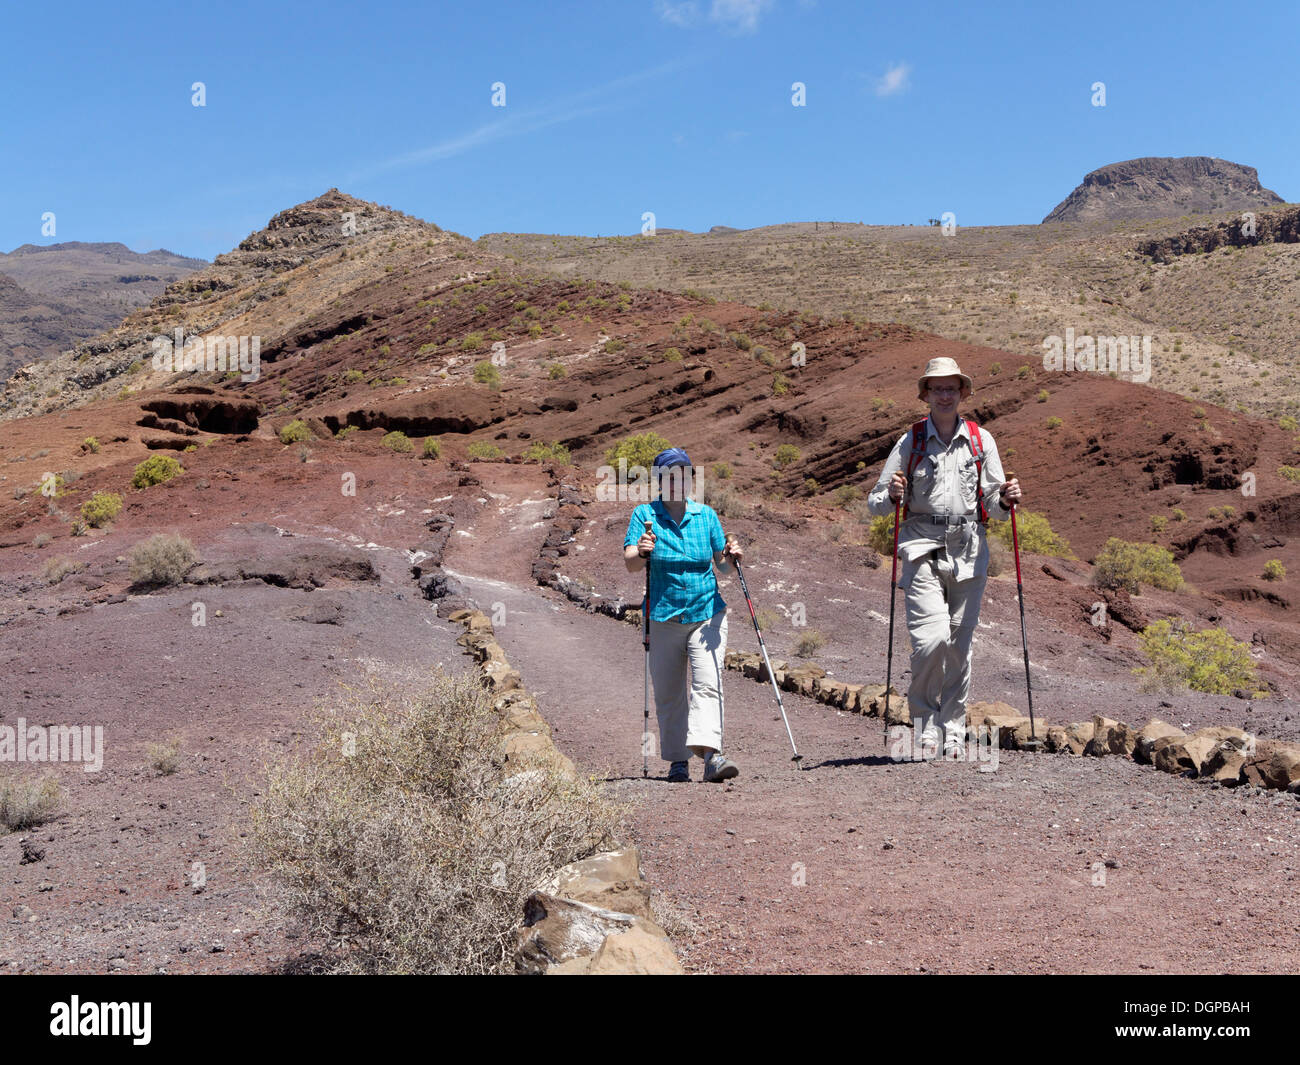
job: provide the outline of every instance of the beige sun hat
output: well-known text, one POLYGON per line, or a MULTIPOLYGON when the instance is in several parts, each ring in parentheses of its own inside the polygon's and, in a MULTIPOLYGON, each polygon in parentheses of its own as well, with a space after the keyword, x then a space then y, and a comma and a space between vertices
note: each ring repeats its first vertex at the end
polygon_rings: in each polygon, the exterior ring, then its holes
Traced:
POLYGON ((960 378, 963 387, 962 398, 968 396, 973 390, 973 382, 971 378, 963 373, 954 359, 945 357, 939 357, 930 360, 923 375, 918 382, 918 398, 924 400, 927 387, 927 379, 931 377, 939 377, 956 376, 960 378))

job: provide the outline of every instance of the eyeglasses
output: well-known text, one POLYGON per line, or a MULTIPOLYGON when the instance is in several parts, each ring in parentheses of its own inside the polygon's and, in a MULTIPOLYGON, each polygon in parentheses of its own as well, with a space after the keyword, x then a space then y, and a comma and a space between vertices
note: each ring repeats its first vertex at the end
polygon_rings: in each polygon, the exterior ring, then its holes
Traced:
POLYGON ((958 387, 943 386, 945 387, 930 387, 928 392, 938 395, 960 395, 962 389, 958 387))

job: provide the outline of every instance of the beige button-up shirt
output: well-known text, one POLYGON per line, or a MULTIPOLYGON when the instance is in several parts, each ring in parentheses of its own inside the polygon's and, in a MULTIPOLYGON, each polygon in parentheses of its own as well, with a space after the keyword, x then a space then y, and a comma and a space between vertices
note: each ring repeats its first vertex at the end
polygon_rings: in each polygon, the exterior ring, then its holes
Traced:
MULTIPOLYGON (((978 524, 976 455, 964 418, 960 419, 952 439, 946 446, 940 439, 931 420, 927 416, 925 455, 915 464, 906 501, 909 516, 899 528, 899 557, 903 564, 898 587, 909 588, 920 559, 938 551, 941 569, 950 566, 956 581, 987 576, 988 550, 984 528, 978 524), (923 520, 928 514, 970 518, 966 524, 947 526, 923 520)), ((981 427, 980 434, 983 447, 982 479, 985 507, 990 520, 1007 520, 1011 511, 1002 505, 998 494, 1006 479, 993 434, 981 427)), ((894 505, 888 494, 888 484, 897 470, 906 473, 911 456, 912 436, 910 427, 893 448, 874 488, 868 493, 868 511, 877 517, 893 513, 894 505)))

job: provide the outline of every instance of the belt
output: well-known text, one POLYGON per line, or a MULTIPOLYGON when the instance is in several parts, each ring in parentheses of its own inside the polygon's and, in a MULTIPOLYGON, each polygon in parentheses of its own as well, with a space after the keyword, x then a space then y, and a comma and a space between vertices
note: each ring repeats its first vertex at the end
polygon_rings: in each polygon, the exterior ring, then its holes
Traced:
POLYGON ((959 516, 939 514, 913 515, 918 520, 927 524, 943 525, 951 527, 958 527, 968 524, 979 524, 978 519, 966 516, 959 516))

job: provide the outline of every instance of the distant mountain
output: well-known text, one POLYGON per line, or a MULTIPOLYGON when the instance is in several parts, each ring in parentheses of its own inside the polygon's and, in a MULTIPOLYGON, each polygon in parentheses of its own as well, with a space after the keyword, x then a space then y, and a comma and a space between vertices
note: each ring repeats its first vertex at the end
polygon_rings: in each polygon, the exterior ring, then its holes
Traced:
POLYGON ((9 253, 0 253, 0 381, 6 380, 19 365, 55 356, 117 323, 131 311, 151 302, 168 284, 208 265, 204 260, 184 257, 162 249, 138 254, 120 243, 66 242, 44 246, 25 244, 9 253))
POLYGON ((1286 202, 1276 193, 1261 186, 1256 169, 1217 158, 1199 157, 1145 157, 1112 164, 1095 170, 1043 219, 1043 223, 1178 217, 1189 214, 1203 214, 1226 209, 1268 208, 1286 202))

